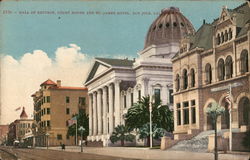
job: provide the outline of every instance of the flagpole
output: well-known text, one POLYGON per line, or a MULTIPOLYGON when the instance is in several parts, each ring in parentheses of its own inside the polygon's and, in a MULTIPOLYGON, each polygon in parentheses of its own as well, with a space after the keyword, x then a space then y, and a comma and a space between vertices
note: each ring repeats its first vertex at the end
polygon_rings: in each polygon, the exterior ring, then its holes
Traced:
POLYGON ((230 83, 229 87, 230 99, 231 99, 229 107, 230 107, 229 110, 230 125, 229 132, 229 151, 232 151, 232 98, 231 100, 232 96, 232 86, 230 83))
POLYGON ((77 116, 76 118, 76 146, 78 145, 77 142, 77 138, 78 140, 77 135, 77 116))

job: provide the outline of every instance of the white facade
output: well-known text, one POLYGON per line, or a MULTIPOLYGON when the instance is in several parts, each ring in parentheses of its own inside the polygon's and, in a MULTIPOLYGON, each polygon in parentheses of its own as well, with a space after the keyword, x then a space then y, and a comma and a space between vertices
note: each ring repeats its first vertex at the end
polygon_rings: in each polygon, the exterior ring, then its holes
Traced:
POLYGON ((117 125, 124 124, 124 115, 131 106, 138 101, 140 97, 151 95, 154 95, 155 88, 159 90, 162 104, 167 104, 171 106, 170 100, 170 96, 172 92, 172 65, 170 59, 172 55, 177 49, 173 50, 174 46, 161 46, 159 47, 152 45, 139 53, 140 57, 134 61, 126 60, 96 58, 94 63, 89 73, 85 86, 88 87, 89 101, 89 132, 88 141, 102 141, 104 146, 108 146, 110 143, 109 138, 117 125), (162 54, 156 51, 164 52, 164 57, 158 55, 162 54))

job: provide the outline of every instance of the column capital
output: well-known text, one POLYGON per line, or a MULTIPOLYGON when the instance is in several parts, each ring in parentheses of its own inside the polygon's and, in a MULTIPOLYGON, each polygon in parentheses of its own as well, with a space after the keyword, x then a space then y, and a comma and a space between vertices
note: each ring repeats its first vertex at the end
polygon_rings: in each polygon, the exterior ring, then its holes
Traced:
POLYGON ((106 93, 107 91, 108 86, 107 88, 107 86, 103 86, 102 89, 102 91, 106 93))
POLYGON ((145 82, 149 81, 149 78, 148 77, 144 77, 140 80, 145 81, 147 81, 145 82))
POLYGON ((117 79, 113 82, 116 84, 120 84, 122 81, 123 80, 117 79))
POLYGON ((100 94, 102 89, 100 87, 97 91, 98 94, 100 94))

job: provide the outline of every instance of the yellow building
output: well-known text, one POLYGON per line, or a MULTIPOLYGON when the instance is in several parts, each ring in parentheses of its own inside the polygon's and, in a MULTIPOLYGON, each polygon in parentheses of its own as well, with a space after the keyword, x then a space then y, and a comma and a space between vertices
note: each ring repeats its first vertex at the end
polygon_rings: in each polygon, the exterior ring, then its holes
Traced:
POLYGON ((67 132, 68 128, 67 124, 67 120, 71 119, 73 115, 79 113, 79 110, 82 109, 88 112, 87 106, 88 106, 87 92, 87 88, 81 87, 69 87, 61 86, 61 82, 59 79, 56 83, 49 79, 40 85, 40 89, 32 95, 34 102, 34 118, 36 127, 35 138, 35 142, 36 146, 46 146, 49 142, 49 146, 53 146, 62 144, 71 145, 75 145, 75 141, 74 137, 67 136, 67 132), (47 140, 47 135, 49 139, 47 140))

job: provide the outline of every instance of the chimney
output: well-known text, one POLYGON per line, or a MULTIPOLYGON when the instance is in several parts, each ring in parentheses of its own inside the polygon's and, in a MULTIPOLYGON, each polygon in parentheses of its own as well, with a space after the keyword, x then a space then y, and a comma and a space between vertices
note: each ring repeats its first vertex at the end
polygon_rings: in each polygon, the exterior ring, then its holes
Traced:
POLYGON ((57 80, 57 87, 61 87, 61 80, 57 80))
POLYGON ((206 24, 206 22, 204 18, 203 20, 203 24, 206 24))

